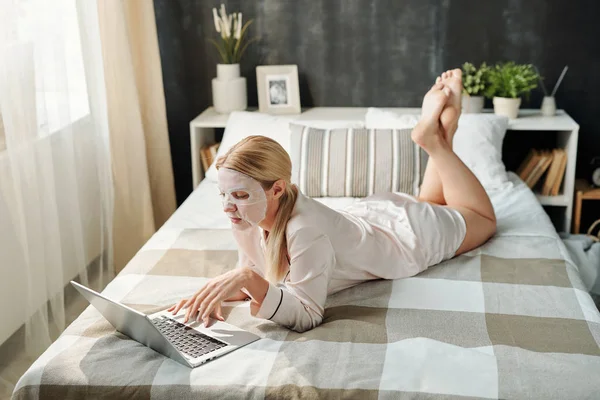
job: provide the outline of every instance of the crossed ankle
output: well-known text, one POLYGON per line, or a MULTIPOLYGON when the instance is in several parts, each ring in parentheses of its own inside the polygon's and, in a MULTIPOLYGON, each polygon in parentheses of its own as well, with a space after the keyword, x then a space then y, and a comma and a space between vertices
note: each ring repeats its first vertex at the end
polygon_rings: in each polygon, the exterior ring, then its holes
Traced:
POLYGON ((430 138, 424 143, 418 143, 423 150, 428 153, 429 156, 433 157, 439 153, 448 152, 453 152, 452 145, 445 140, 445 139, 438 135, 430 138))

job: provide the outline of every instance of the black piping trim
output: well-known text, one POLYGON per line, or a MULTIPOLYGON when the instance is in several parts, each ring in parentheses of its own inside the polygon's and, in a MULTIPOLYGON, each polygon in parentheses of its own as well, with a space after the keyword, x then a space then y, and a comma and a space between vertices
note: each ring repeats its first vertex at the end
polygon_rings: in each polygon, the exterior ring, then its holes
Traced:
POLYGON ((281 305, 283 297, 283 291, 280 287, 281 296, 279 302, 279 303, 276 309, 270 318, 267 319, 270 320, 275 316, 281 305))

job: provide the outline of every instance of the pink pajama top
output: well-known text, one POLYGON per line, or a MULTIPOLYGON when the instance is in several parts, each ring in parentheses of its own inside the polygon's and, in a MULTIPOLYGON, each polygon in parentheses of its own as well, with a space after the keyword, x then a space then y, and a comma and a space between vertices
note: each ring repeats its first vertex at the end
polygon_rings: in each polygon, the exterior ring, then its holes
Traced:
MULTIPOLYGON (((397 193, 387 193, 370 197, 356 203, 342 211, 336 211, 299 192, 286 232, 289 261, 288 271, 283 281, 277 284, 270 283, 268 291, 256 317, 268 319, 299 332, 306 331, 320 324, 323 318, 325 303, 328 295, 372 279, 394 279, 412 276, 445 259, 452 257, 464 238, 466 228, 463 217, 456 210, 417 201, 413 196, 397 193)), ((233 231, 239 246, 239 257, 238 266, 248 266, 265 277, 265 243, 262 229, 256 227, 244 232, 233 231)))

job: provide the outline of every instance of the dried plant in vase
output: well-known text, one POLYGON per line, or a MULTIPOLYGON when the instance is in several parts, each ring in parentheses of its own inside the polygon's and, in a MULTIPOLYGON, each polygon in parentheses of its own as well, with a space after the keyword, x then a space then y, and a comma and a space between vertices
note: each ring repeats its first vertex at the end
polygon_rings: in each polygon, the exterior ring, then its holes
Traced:
POLYGON ((216 48, 221 59, 221 64, 239 64, 244 53, 249 45, 259 39, 255 37, 247 40, 248 27, 253 23, 252 18, 243 25, 242 12, 227 14, 223 3, 218 12, 216 8, 212 8, 216 32, 220 35, 220 40, 208 39, 216 48))
POLYGON ((213 104, 216 111, 220 113, 228 113, 247 109, 247 99, 246 78, 240 76, 240 61, 248 46, 259 38, 247 39, 248 28, 254 20, 248 20, 244 25, 241 12, 228 14, 223 3, 219 10, 213 8, 213 13, 215 29, 219 36, 218 40, 208 39, 217 48, 221 63, 217 64, 217 77, 212 80, 213 104))

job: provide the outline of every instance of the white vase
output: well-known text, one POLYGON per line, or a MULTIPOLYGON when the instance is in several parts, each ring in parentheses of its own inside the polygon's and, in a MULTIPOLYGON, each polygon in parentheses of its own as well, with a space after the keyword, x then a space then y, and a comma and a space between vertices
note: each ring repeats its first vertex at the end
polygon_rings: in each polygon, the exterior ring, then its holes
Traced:
POLYGON ((213 106, 218 113, 227 114, 233 111, 241 111, 247 109, 247 95, 246 78, 240 76, 240 64, 217 64, 217 77, 212 80, 212 84, 213 106))
POLYGON ((481 113, 483 109, 484 105, 484 96, 474 96, 466 94, 462 94, 462 113, 481 113))
POLYGON ((506 116, 511 119, 516 119, 518 116, 519 109, 521 102, 521 98, 514 98, 494 97, 493 99, 494 111, 496 115, 501 115, 506 116))
POLYGON ((550 96, 545 96, 543 99, 542 103, 541 108, 542 115, 547 116, 554 116, 556 113, 556 102, 554 97, 550 96))

